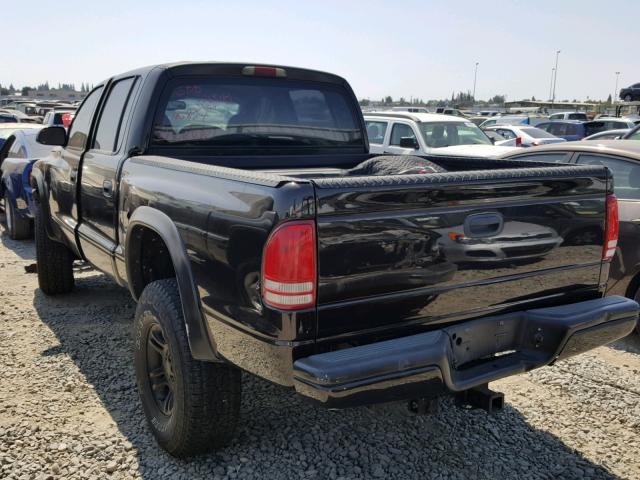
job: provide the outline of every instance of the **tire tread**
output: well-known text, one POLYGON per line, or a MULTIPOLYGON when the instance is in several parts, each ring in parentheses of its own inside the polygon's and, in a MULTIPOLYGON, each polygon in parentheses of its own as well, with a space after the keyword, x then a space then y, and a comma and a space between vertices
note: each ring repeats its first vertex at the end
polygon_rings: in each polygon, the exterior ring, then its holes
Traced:
POLYGON ((153 281, 146 287, 141 296, 136 316, 141 315, 147 304, 153 305, 155 310, 164 314, 171 325, 171 330, 166 334, 174 336, 180 351, 173 354, 180 356, 183 371, 188 373, 183 380, 185 392, 184 420, 179 424, 171 440, 167 444, 160 443, 168 452, 177 457, 188 457, 205 453, 227 445, 233 437, 239 414, 241 394, 241 375, 238 369, 230 365, 199 361, 194 359, 191 355, 185 328, 181 303, 176 278, 153 281))
POLYGON ((35 232, 36 254, 38 281, 40 289, 47 295, 52 295, 68 293, 73 290, 74 285, 73 266, 74 257, 71 251, 64 245, 49 238, 46 231, 44 214, 41 208, 38 208, 35 216, 35 232))

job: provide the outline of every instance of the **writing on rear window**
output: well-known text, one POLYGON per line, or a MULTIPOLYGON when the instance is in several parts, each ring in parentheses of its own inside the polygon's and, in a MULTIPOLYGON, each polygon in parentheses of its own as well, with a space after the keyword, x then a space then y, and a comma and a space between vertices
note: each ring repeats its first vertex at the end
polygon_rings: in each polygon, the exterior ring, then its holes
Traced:
POLYGON ((342 89, 327 85, 309 86, 290 81, 266 79, 253 79, 240 83, 235 79, 227 83, 223 80, 209 80, 197 84, 191 83, 174 85, 159 111, 154 123, 153 138, 154 145, 186 146, 261 147, 269 146, 314 147, 334 147, 363 145, 362 134, 345 93, 342 89))

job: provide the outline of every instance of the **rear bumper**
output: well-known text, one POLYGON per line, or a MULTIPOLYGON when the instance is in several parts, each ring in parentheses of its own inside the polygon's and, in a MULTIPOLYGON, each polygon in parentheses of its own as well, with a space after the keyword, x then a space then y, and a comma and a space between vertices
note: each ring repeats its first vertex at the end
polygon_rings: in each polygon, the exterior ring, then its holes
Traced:
POLYGON ((440 330, 312 356, 297 360, 294 364, 294 382, 297 392, 331 408, 339 408, 437 395, 446 392, 457 392, 546 365, 560 359, 581 353, 623 337, 632 332, 638 321, 638 303, 624 297, 614 296, 562 306, 531 310, 465 322, 440 330))

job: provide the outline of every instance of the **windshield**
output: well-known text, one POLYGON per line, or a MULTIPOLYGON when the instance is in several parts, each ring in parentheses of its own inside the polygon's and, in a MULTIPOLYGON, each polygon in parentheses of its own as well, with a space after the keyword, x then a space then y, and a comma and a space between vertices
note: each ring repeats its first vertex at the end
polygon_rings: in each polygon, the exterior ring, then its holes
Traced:
POLYGON ((170 87, 156 118, 153 130, 153 143, 158 146, 165 145, 240 147, 248 148, 269 146, 313 148, 328 147, 363 146, 364 142, 360 126, 351 107, 352 102, 346 91, 340 87, 322 83, 307 83, 276 79, 254 78, 239 80, 210 79, 200 80, 191 78, 179 80, 170 87))
POLYGON ((432 148, 438 148, 457 145, 462 145, 485 144, 491 145, 491 141, 476 125, 471 122, 430 122, 430 123, 420 123, 420 129, 426 144, 432 148))
POLYGON ((521 128, 521 131, 533 138, 556 138, 555 136, 551 134, 544 130, 537 128, 521 128))

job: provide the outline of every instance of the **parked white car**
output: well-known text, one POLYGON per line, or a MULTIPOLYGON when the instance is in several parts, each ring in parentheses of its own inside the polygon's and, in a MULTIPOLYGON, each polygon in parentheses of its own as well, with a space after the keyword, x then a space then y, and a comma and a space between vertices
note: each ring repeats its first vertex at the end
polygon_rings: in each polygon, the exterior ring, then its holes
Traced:
POLYGON ((382 112, 364 114, 370 146, 370 152, 378 154, 445 155, 494 158, 515 149, 514 147, 495 146, 486 135, 472 122, 464 118, 439 114, 409 113, 395 113, 382 112))
POLYGON ((496 132, 495 130, 486 129, 482 131, 487 135, 494 145, 501 146, 511 146, 513 147, 518 146, 522 146, 516 144, 516 138, 507 139, 496 132))
POLYGON ((585 112, 577 112, 560 112, 549 115, 549 120, 571 120, 588 121, 589 119, 585 112))
POLYGON ((526 125, 509 126, 507 125, 499 125, 495 126, 490 126, 485 129, 496 132, 506 139, 513 139, 523 147, 529 147, 547 144, 564 142, 567 140, 555 136, 542 129, 526 125), (516 140, 519 138, 519 142, 516 140))

